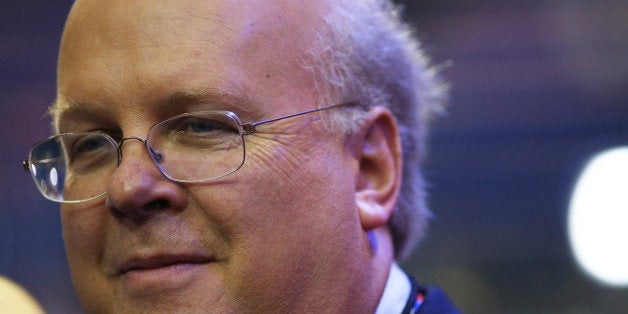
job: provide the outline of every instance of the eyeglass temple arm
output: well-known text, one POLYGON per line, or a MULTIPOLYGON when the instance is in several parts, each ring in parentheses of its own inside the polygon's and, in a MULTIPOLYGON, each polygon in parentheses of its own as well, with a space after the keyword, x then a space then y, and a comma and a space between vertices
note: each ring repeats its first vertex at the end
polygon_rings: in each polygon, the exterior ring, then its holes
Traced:
POLYGON ((315 112, 333 108, 345 106, 361 106, 365 111, 369 108, 355 101, 350 101, 352 102, 347 102, 339 104, 322 107, 301 112, 285 116, 254 122, 250 123, 246 123, 242 125, 245 135, 251 134, 255 132, 255 127, 258 125, 269 123, 281 120, 295 117, 315 112))
MULTIPOLYGON (((61 158, 49 158, 47 159, 43 159, 36 163, 37 164, 44 164, 57 161, 61 158)), ((30 171, 29 166, 35 163, 30 163, 28 159, 27 159, 22 162, 22 165, 25 171, 30 171)))

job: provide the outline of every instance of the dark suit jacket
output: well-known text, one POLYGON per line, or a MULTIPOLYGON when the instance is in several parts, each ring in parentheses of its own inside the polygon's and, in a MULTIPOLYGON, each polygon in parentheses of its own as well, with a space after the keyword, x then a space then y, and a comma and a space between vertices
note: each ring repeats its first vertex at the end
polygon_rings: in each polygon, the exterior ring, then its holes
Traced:
POLYGON ((461 313, 449 299, 443 290, 433 285, 419 285, 415 279, 411 276, 408 276, 410 279, 412 287, 411 293, 405 308, 404 309, 403 314, 452 314, 461 313), (421 295, 423 300, 417 311, 413 311, 416 301, 418 295, 421 295))

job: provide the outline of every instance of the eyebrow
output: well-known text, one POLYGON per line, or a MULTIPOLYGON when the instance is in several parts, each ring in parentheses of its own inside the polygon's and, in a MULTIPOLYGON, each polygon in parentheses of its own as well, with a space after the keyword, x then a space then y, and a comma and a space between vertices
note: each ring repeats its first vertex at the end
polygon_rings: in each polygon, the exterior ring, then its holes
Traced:
MULTIPOLYGON (((156 112, 165 112, 171 115, 178 113, 182 113, 181 107, 188 106, 188 108, 196 104, 213 104, 222 109, 238 111, 238 114, 244 116, 252 114, 253 111, 251 105, 255 103, 246 93, 239 90, 211 88, 203 89, 185 89, 175 90, 167 94, 154 102, 148 105, 150 109, 156 112)), ((103 103, 80 101, 68 98, 62 98, 58 97, 49 109, 49 112, 53 119, 53 126, 57 127, 57 123, 63 116, 76 116, 90 118, 95 118, 107 116, 106 106, 103 103)))
POLYGON ((200 103, 212 103, 219 105, 226 106, 231 109, 237 109, 240 111, 245 112, 250 109, 248 105, 249 105, 255 102, 245 93, 239 90, 231 90, 211 88, 209 89, 200 89, 192 90, 188 89, 180 90, 176 90, 168 94, 155 105, 160 107, 163 106, 170 106, 177 107, 182 105, 186 105, 200 103))
POLYGON ((83 111, 89 111, 85 103, 73 101, 73 100, 66 98, 57 97, 53 102, 53 103, 48 109, 49 114, 55 122, 62 114, 69 113, 83 111))
POLYGON ((54 133, 59 133, 61 128, 61 118, 65 116, 73 116, 80 117, 84 119, 92 119, 103 116, 103 114, 94 108, 102 106, 99 104, 81 102, 66 98, 57 97, 53 103, 48 109, 48 112, 52 119, 51 123, 54 133))

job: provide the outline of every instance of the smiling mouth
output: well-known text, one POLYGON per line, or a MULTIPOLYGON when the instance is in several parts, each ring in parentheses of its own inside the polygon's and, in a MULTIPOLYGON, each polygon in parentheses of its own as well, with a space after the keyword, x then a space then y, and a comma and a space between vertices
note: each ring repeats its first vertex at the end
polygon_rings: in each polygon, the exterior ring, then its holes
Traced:
POLYGON ((161 293, 174 293, 178 291, 182 291, 194 285, 213 272, 208 266, 216 261, 205 256, 189 255, 160 255, 151 257, 133 258, 123 263, 119 269, 119 276, 120 282, 128 294, 138 296, 154 295, 161 293))
POLYGON ((131 272, 144 272, 148 271, 178 267, 188 265, 192 266, 197 265, 206 264, 214 261, 209 258, 203 256, 191 255, 162 255, 145 258, 137 258, 131 259, 121 265, 119 272, 121 276, 131 272))

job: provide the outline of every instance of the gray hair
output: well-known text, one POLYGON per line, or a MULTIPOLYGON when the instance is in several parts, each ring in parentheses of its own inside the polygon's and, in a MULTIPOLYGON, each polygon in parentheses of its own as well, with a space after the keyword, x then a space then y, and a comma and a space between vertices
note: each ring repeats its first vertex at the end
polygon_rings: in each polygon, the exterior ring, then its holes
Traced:
MULTIPOLYGON (((411 27, 402 21, 399 9, 388 0, 342 0, 333 2, 331 10, 325 18, 326 29, 319 31, 319 39, 310 54, 317 66, 312 67, 318 77, 317 88, 321 96, 321 105, 337 100, 346 101, 357 101, 366 106, 385 106, 393 113, 399 125, 401 140, 403 148, 403 176, 400 197, 396 208, 388 222, 392 233, 396 259, 404 259, 421 238, 431 215, 426 203, 425 185, 420 167, 425 153, 425 140, 427 133, 427 124, 434 114, 442 111, 442 105, 446 99, 448 87, 440 79, 435 68, 430 66, 429 61, 411 27)), ((335 115, 334 122, 347 132, 352 132, 357 129, 364 114, 358 109, 335 115)))

